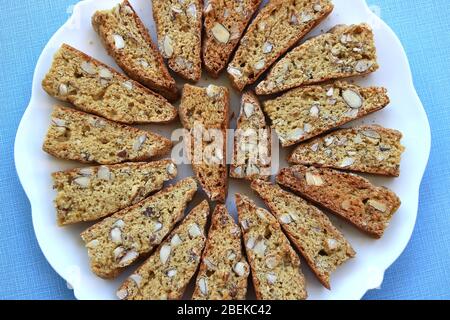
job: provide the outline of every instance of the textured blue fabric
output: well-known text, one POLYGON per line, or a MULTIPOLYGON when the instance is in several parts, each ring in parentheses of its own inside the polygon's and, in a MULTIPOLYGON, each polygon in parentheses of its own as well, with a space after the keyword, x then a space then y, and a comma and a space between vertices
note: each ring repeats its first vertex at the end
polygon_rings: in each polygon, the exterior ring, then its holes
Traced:
MULTIPOLYGON (((382 17, 397 33, 406 49, 413 71, 416 87, 430 119, 433 137, 433 146, 429 165, 422 184, 418 220, 413 236, 405 252, 387 272, 382 288, 366 294, 365 299, 450 299, 450 171, 448 165, 450 161, 450 135, 448 131, 450 120, 449 94, 450 90, 450 60, 447 55, 450 50, 450 34, 447 29, 450 18, 450 8, 448 0, 369 0, 370 4, 378 6, 382 17)), ((17 127, 30 98, 32 76, 37 58, 50 37, 69 17, 70 7, 76 0, 58 0, 23 1, 1 0, 0 5, 2 16, 0 23, 0 117, 0 299, 73 299, 73 295, 64 282, 48 265, 37 244, 32 227, 29 203, 18 181, 13 162, 13 146, 17 127)))

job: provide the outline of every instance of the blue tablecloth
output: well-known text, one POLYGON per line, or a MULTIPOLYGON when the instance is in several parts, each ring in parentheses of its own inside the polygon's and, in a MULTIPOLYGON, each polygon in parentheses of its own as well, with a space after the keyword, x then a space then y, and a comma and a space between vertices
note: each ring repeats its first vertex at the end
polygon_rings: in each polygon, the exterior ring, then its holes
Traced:
MULTIPOLYGON (((418 220, 413 236, 406 250, 388 271, 381 289, 366 293, 365 299, 450 299, 450 173, 448 165, 450 161, 450 135, 448 130, 450 122, 450 34, 448 24, 450 20, 450 6, 448 0, 369 0, 370 4, 377 6, 382 17, 397 33, 405 47, 411 63, 416 87, 429 117, 433 135, 433 146, 429 165, 422 184, 418 220)), ((1 0, 0 5, 0 50, 1 54, 0 67, 0 234, 0 299, 73 299, 73 294, 66 284, 51 268, 40 251, 33 232, 29 203, 20 185, 14 168, 13 155, 14 139, 19 122, 29 100, 33 72, 38 56, 50 37, 69 17, 70 7, 76 0, 58 0, 23 1, 1 0)))

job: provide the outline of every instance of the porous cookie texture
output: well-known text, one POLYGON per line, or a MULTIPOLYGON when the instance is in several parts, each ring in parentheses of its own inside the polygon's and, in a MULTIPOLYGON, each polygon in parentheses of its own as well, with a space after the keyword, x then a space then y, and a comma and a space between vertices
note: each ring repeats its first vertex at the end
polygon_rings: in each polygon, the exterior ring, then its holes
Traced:
POLYGON ((303 256, 310 267, 319 280, 326 288, 330 289, 330 276, 338 267, 349 259, 355 256, 355 252, 350 245, 341 232, 334 227, 328 217, 320 210, 303 199, 289 192, 285 191, 277 185, 259 180, 252 181, 252 189, 256 191, 264 201, 278 221, 287 235, 303 256))
POLYGON ((169 68, 184 78, 195 82, 199 80, 201 76, 201 38, 202 30, 203 2, 199 0, 152 0, 153 12, 153 16, 156 23, 159 49, 164 58, 168 59, 169 68))
POLYGON ((289 157, 288 161, 292 164, 313 165, 317 167, 326 167, 344 170, 396 177, 400 176, 400 166, 401 156, 405 149, 400 142, 403 135, 398 131, 384 128, 377 125, 370 125, 366 126, 361 126, 348 129, 340 129, 326 135, 311 140, 298 146, 289 157))
POLYGON ((143 200, 153 192, 161 190, 166 181, 173 179, 177 176, 177 168, 173 162, 168 160, 145 163, 128 163, 116 165, 81 168, 52 173, 52 177, 57 194, 54 202, 57 213, 57 219, 59 226, 89 221, 94 221, 109 215, 143 200))
POLYGON ((166 300, 181 299, 189 282, 194 275, 200 263, 200 258, 206 242, 205 227, 210 210, 207 201, 203 201, 200 205, 193 209, 185 219, 171 234, 142 266, 137 269, 122 285, 117 292, 117 296, 123 300, 166 300))
POLYGON ((351 173, 344 173, 336 170, 325 168, 319 168, 300 166, 295 166, 290 168, 282 169, 280 173, 277 177, 277 182, 347 220, 363 231, 375 238, 381 238, 391 219, 401 204, 400 200, 396 194, 387 188, 374 186, 366 179, 351 173))
POLYGON ((250 92, 245 92, 242 97, 240 113, 237 123, 237 129, 235 135, 234 144, 233 161, 230 167, 230 176, 236 178, 252 180, 256 178, 267 179, 271 174, 271 130, 266 124, 265 117, 261 109, 260 103, 255 95, 250 92))
POLYGON ((209 0, 204 10, 205 19, 204 23, 203 54, 203 59, 206 70, 214 77, 218 77, 226 66, 232 53, 237 46, 249 22, 261 3, 261 0, 244 0, 240 1, 230 0, 209 0))
POLYGON ((282 231, 280 226, 276 219, 266 210, 257 207, 254 202, 244 195, 236 194, 236 204, 238 212, 239 220, 244 237, 244 242, 251 269, 251 273, 257 299, 262 300, 297 300, 306 299, 307 295, 305 287, 305 279, 300 267, 300 260, 282 231))
POLYGON ((365 75, 375 71, 379 68, 377 58, 373 32, 367 24, 360 24, 351 26, 341 25, 337 26, 326 33, 311 39, 302 44, 291 51, 277 63, 274 66, 264 81, 257 85, 256 92, 259 95, 266 95, 276 93, 304 85, 313 84, 333 79, 337 79, 365 75))
POLYGON ((175 100, 178 96, 177 89, 175 81, 169 73, 165 65, 162 57, 157 48, 153 43, 148 31, 135 11, 129 1, 126 0, 117 5, 111 10, 97 11, 92 18, 92 24, 108 53, 114 58, 116 62, 129 77, 143 84, 149 88, 159 93, 170 100, 175 100))
POLYGON ((165 237, 171 232, 177 222, 183 218, 185 209, 197 191, 197 182, 191 178, 186 178, 137 204, 123 210, 105 219, 83 232, 81 236, 87 248, 92 271, 97 275, 103 278, 114 278, 125 268, 133 263, 140 257, 144 257, 160 244, 165 237))
POLYGON ((253 83, 281 56, 330 14, 333 9, 331 1, 327 0, 271 0, 258 14, 248 28, 232 60, 228 66, 228 74, 234 86, 241 91, 248 85, 253 83))
POLYGON ((146 131, 109 121, 100 117, 60 106, 55 106, 51 116, 51 123, 46 136, 43 147, 44 151, 58 158, 70 160, 75 160, 84 163, 115 164, 130 161, 141 161, 148 160, 153 157, 164 155, 170 151, 172 144, 170 140, 156 134, 146 131))
POLYGON ((242 251, 241 232, 238 225, 234 221, 227 211, 225 205, 217 205, 212 216, 212 223, 209 231, 206 245, 196 282, 195 290, 193 296, 193 300, 245 300, 247 289, 247 282, 250 269, 242 251))
POLYGON ((133 80, 117 72, 101 62, 64 43, 55 55, 51 68, 42 83, 43 89, 50 95, 61 101, 69 102, 82 111, 95 114, 114 121, 130 124, 163 123, 171 122, 177 118, 177 111, 166 99, 133 80))
POLYGON ((284 148, 309 139, 338 127, 344 124, 372 113, 380 110, 389 104, 390 100, 388 96, 386 88, 376 87, 369 87, 365 88, 344 82, 338 82, 330 84, 310 86, 294 89, 275 99, 264 102, 264 110, 272 121, 272 125, 281 141, 284 148))
POLYGON ((187 152, 194 171, 203 189, 212 201, 224 202, 227 196, 228 176, 228 171, 226 163, 227 147, 227 130, 229 127, 229 90, 225 87, 221 87, 210 85, 205 88, 197 87, 186 84, 183 90, 182 99, 179 111, 182 124, 189 132, 185 138, 187 152))

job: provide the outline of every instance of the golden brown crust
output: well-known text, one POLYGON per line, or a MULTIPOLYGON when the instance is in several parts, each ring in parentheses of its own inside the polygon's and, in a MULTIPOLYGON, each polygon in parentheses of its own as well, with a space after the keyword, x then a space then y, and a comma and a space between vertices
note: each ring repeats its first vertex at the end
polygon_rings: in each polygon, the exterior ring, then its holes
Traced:
POLYGON ((52 120, 43 145, 43 150, 48 153, 58 158, 78 161, 84 163, 115 164, 132 161, 133 162, 145 161, 158 156, 162 156, 168 153, 171 149, 172 145, 171 141, 154 133, 127 126, 76 110, 60 106, 55 106, 52 115, 52 120))
POLYGON ((270 209, 271 213, 277 218, 281 226, 287 235, 303 256, 314 273, 321 283, 328 289, 330 289, 330 276, 338 267, 349 259, 355 256, 355 252, 351 246, 339 230, 336 229, 328 218, 324 213, 301 198, 283 190, 277 185, 259 180, 254 180, 251 185, 252 189, 258 193, 265 203, 270 209))
POLYGON ((132 79, 141 83, 172 101, 176 100, 179 96, 175 81, 169 73, 165 65, 162 57, 152 40, 146 28, 128 0, 125 0, 110 11, 97 11, 92 18, 92 24, 95 30, 99 35, 101 40, 109 55, 113 57, 122 70, 132 79), (125 47, 120 49, 116 48, 114 38, 115 26, 118 30, 118 26, 129 31, 128 35, 120 35, 125 43, 125 47), (137 46, 140 52, 129 51, 127 47, 131 45, 137 46), (153 74, 146 71, 142 61, 151 66, 153 74), (139 39, 132 37, 135 31, 136 35, 139 39), (126 24, 122 20, 123 17, 127 19, 126 24), (139 40, 145 41, 139 45, 139 40), (151 60, 149 63, 147 59, 151 60))
POLYGON ((292 164, 311 165, 318 167, 332 168, 349 171, 366 173, 396 177, 400 176, 400 168, 401 156, 405 149, 401 144, 402 133, 396 130, 384 128, 378 125, 364 125, 358 127, 336 130, 330 133, 313 139, 298 146, 288 158, 288 162, 292 164))
POLYGON ((384 187, 377 187, 373 185, 366 179, 354 174, 340 172, 332 169, 307 167, 303 166, 295 166, 281 170, 277 178, 277 182, 315 203, 329 210, 348 221, 364 232, 375 238, 381 238, 391 219, 400 206, 401 202, 397 195, 390 190, 384 187))
POLYGON ((51 68, 42 82, 43 89, 50 95, 61 101, 69 102, 80 110, 98 115, 113 121, 129 124, 168 123, 174 121, 177 116, 177 111, 166 99, 150 90, 139 83, 121 74, 103 63, 80 51, 64 43, 55 55, 51 68))
POLYGON ((332 3, 328 0, 272 0, 261 10, 248 28, 246 33, 242 39, 233 59, 228 66, 228 71, 229 77, 233 85, 237 90, 241 91, 248 85, 252 84, 280 57, 329 15, 333 9, 332 3), (265 50, 264 46, 267 41, 272 46, 271 50, 265 50), (320 4, 320 10, 314 10, 319 8, 315 6, 320 4), (260 23, 265 24, 263 28, 260 23), (269 35, 266 35, 268 29, 269 35))

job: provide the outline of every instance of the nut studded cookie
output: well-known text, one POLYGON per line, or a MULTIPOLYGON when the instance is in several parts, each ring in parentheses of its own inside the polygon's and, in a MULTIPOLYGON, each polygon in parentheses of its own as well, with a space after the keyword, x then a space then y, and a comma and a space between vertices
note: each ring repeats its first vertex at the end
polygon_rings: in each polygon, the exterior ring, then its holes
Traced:
POLYGON ((288 161, 292 164, 313 165, 317 167, 326 167, 344 170, 396 177, 400 176, 400 166, 401 156, 405 149, 400 142, 402 135, 399 131, 384 128, 377 125, 369 125, 346 129, 340 129, 324 136, 318 137, 298 146, 289 157, 288 161))
POLYGON ((113 121, 129 124, 168 123, 174 121, 177 116, 177 110, 164 98, 148 89, 139 83, 130 79, 97 60, 64 43, 55 55, 51 68, 42 83, 43 89, 51 96, 59 100, 73 104, 77 109, 100 116, 113 121))
POLYGON ((378 111, 387 106, 390 101, 385 88, 375 87, 369 87, 365 88, 344 82, 336 82, 331 84, 310 86, 294 89, 275 99, 264 102, 264 110, 272 121, 273 127, 277 133, 284 148, 314 137, 338 127, 353 120, 361 118, 371 113, 378 111))
POLYGON ((153 12, 153 16, 156 24, 159 47, 164 58, 168 59, 168 64, 171 69, 183 78, 196 82, 200 79, 202 70, 201 51, 202 21, 203 2, 199 0, 152 0, 153 12))
POLYGON ((210 209, 207 201, 204 201, 192 210, 184 220, 161 245, 144 264, 135 271, 122 285, 117 292, 117 296, 123 300, 167 300, 181 299, 185 291, 186 287, 194 275, 200 262, 200 258, 206 242, 205 232, 205 228, 210 209))
POLYGON ((172 146, 171 141, 163 137, 153 133, 128 126, 119 124, 99 117, 72 109, 60 106, 55 106, 51 116, 51 123, 44 141, 43 148, 44 151, 58 158, 70 160, 75 160, 84 163, 115 164, 131 161, 142 161, 151 159, 152 157, 161 156, 169 152, 172 146))
POLYGON ((169 73, 164 63, 163 58, 154 44, 146 28, 128 0, 126 0, 117 5, 111 10, 97 11, 92 18, 92 25, 100 37, 104 46, 110 55, 114 58, 116 62, 129 77, 143 84, 149 88, 159 93, 170 100, 175 100, 178 96, 176 85, 175 81, 169 73))
POLYGON ((291 246, 289 241, 281 230, 280 226, 276 219, 267 211, 261 208, 256 207, 255 203, 247 197, 240 194, 236 194, 236 204, 240 223, 244 236, 245 246, 251 269, 252 278, 255 289, 257 299, 262 300, 299 300, 306 299, 307 295, 304 276, 300 268, 300 259, 291 246))
POLYGON ((226 66, 232 53, 236 47, 253 15, 260 5, 261 0, 243 0, 239 1, 233 0, 209 0, 205 8, 205 14, 203 48, 203 60, 206 69, 212 76, 217 78, 222 71, 226 66))
POLYGON ((328 0, 271 0, 258 14, 248 28, 234 56, 227 69, 229 77, 235 88, 241 91, 248 85, 252 84, 278 59, 287 51, 330 14, 333 9, 333 4, 328 0))
POLYGON ((330 289, 330 276, 338 267, 349 259, 355 256, 355 252, 339 230, 336 229, 326 215, 321 211, 301 198, 284 190, 277 185, 259 180, 252 181, 252 189, 256 191, 270 209, 272 213, 278 220, 287 235, 303 256, 308 264, 320 281, 326 288, 330 289))
POLYGON ((309 40, 289 52, 286 56, 276 63, 265 80, 258 84, 255 92, 259 95, 266 95, 273 94, 304 85, 313 84, 335 79, 366 75, 375 71, 379 68, 372 29, 366 24, 348 26, 344 25, 339 25, 332 29, 327 33, 320 35, 309 40))
POLYGON ((262 111, 257 97, 251 92, 245 92, 242 97, 240 114, 237 123, 237 129, 235 133, 233 159, 230 169, 230 176, 234 178, 252 180, 256 178, 267 179, 271 174, 271 130, 266 124, 265 117, 262 111))
POLYGON ((391 219, 401 204, 400 200, 396 194, 390 190, 384 187, 377 187, 373 185, 366 179, 351 173, 344 173, 336 170, 324 168, 317 168, 301 166, 295 166, 290 168, 282 169, 277 178, 277 182, 293 191, 327 209, 350 222, 364 232, 375 238, 381 238, 391 219))
POLYGON ((193 296, 193 300, 241 300, 245 299, 247 290, 247 281, 249 273, 249 266, 243 255, 240 229, 228 212, 224 205, 217 205, 212 216, 212 224, 210 228, 206 245, 203 255, 199 273, 197 277, 195 290, 193 296))
POLYGON ((191 178, 187 178, 165 189, 137 204, 121 211, 107 218, 84 231, 81 236, 87 247, 92 271, 100 277, 108 279, 117 277, 122 270, 133 263, 140 257, 144 257, 160 244, 165 237, 183 217, 185 209, 197 191, 197 182, 191 178))
POLYGON ((164 182, 175 178, 177 174, 177 168, 173 162, 168 160, 145 163, 130 163, 108 166, 91 167, 79 169, 75 169, 53 173, 52 176, 57 194, 54 202, 56 207, 58 224, 62 226, 79 222, 94 221, 109 215, 134 204, 148 197, 151 193, 162 189, 164 182))

